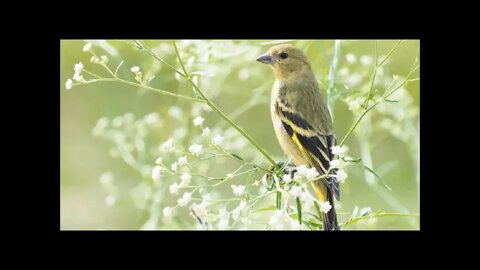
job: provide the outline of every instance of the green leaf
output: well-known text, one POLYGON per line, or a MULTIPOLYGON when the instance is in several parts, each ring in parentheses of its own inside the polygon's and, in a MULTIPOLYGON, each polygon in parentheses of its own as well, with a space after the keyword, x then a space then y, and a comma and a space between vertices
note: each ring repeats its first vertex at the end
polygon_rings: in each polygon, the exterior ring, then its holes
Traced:
POLYGON ((323 225, 321 223, 317 223, 311 220, 304 220, 304 223, 308 225, 310 227, 312 226, 316 228, 323 228, 323 225))
POLYGON ((385 99, 386 102, 394 103, 398 103, 400 101, 395 100, 385 99))
POLYGON ((298 220, 301 225, 302 223, 302 209, 300 199, 298 196, 296 199, 297 210, 298 214, 298 220))
POLYGON ((360 158, 352 159, 341 158, 344 160, 342 161, 349 162, 357 163, 359 162, 363 159, 360 158))
POLYGON ((255 210, 253 213, 256 213, 266 211, 271 211, 276 210, 276 206, 272 205, 267 207, 266 207, 255 210))
POLYGON ((243 162, 245 160, 239 156, 238 155, 233 153, 229 153, 231 157, 235 158, 235 159, 243 162))

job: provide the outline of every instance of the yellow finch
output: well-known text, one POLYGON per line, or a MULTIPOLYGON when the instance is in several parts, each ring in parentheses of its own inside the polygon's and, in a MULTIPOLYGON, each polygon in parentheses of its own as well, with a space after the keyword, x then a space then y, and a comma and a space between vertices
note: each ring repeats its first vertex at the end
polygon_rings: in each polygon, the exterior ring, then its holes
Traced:
MULTIPOLYGON (((330 162, 334 157, 331 147, 337 145, 331 117, 308 60, 301 50, 290 45, 284 44, 273 47, 266 53, 259 57, 257 61, 270 65, 276 78, 272 91, 271 102, 271 114, 276 135, 283 150, 292 160, 296 166, 304 165, 315 168, 321 176, 329 170, 330 162)), ((334 204, 334 197, 339 201, 339 183, 335 176, 336 170, 329 171, 329 177, 316 180, 312 182, 315 192, 322 203, 328 203, 332 206, 329 211, 323 214, 324 230, 339 230, 334 204)))

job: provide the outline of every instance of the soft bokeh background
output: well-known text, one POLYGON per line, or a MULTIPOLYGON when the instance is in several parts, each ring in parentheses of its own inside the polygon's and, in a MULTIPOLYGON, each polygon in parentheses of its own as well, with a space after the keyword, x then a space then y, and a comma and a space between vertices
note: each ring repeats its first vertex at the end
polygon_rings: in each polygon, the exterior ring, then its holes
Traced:
MULTIPOLYGON (((153 112, 157 112, 160 120, 146 131, 145 144, 147 148, 156 149, 169 138, 176 136, 188 148, 194 138, 190 133, 200 133, 191 123, 194 116, 201 115, 206 119, 204 125, 235 138, 235 133, 214 113, 187 101, 162 95, 133 86, 115 82, 104 82, 75 86, 70 91, 65 89, 65 81, 73 76, 73 65, 81 61, 87 70, 108 76, 102 68, 90 62, 91 54, 82 51, 85 40, 62 40, 61 45, 61 72, 60 76, 61 122, 61 229, 141 229, 148 219, 148 197, 153 191, 149 178, 156 158, 154 149, 140 159, 145 166, 142 173, 130 167, 120 158, 113 141, 91 134, 99 118, 106 117, 110 119, 130 113, 124 120, 130 117, 140 119, 153 112), (109 178, 109 171, 113 177, 113 185, 101 184, 100 177, 109 178), (182 116, 175 118, 175 110, 182 112, 182 116)), ((392 213, 419 213, 419 101, 420 81, 410 83, 395 96, 397 103, 387 103, 375 109, 347 142, 350 149, 349 155, 355 158, 371 158, 373 168, 392 189, 388 190, 372 175, 359 165, 349 165, 346 170, 349 175, 345 184, 341 184, 342 199, 338 209, 340 223, 347 220, 355 206, 392 213)), ((285 160, 272 129, 269 109, 270 91, 275 78, 269 68, 254 59, 278 41, 258 40, 207 40, 177 41, 188 70, 199 71, 199 85, 221 110, 230 116, 277 160, 285 160)), ((338 140, 344 136, 359 114, 353 98, 355 91, 364 91, 373 70, 372 58, 375 50, 375 40, 348 40, 342 42, 337 72, 337 89, 350 92, 336 100, 334 108, 334 125, 338 140)), ((106 55, 109 60, 108 65, 113 69, 123 60, 118 72, 119 77, 134 82, 134 74, 129 70, 133 66, 139 66, 145 78, 150 78, 149 85, 172 92, 192 96, 192 88, 170 69, 142 51, 133 47, 129 41, 92 41, 94 51, 99 55, 106 55)), ((331 59, 334 52, 334 40, 302 40, 287 42, 304 49, 320 82, 326 82, 331 59)), ((378 79, 380 85, 388 82, 393 75, 406 76, 419 50, 419 41, 409 40, 399 46, 385 65, 378 79)), ((350 225, 347 229, 419 229, 419 217, 382 217, 350 225)), ((146 42, 160 57, 179 68, 171 41, 156 40, 146 42)), ((206 175, 222 175, 236 167, 224 161, 206 167, 206 175)), ((239 138, 236 144, 238 154, 245 148, 245 154, 267 167, 267 162, 239 138)), ((183 221, 165 225, 159 217, 156 229, 195 229, 183 221)), ((378 41, 378 55, 386 55, 397 40, 378 41)), ((164 195, 160 205, 173 205, 176 198, 164 195)), ((180 217, 194 224, 186 210, 180 217)), ((228 192, 229 186, 218 192, 228 192)), ((242 184, 239 178, 235 183, 242 184)))

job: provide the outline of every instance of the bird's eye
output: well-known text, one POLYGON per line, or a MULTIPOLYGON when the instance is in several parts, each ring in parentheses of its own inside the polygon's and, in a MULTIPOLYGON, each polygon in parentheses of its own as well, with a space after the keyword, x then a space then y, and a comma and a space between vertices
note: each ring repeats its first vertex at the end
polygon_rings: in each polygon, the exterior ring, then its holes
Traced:
POLYGON ((281 54, 280 52, 280 56, 282 59, 286 59, 288 56, 288 54, 284 52, 282 52, 281 54))

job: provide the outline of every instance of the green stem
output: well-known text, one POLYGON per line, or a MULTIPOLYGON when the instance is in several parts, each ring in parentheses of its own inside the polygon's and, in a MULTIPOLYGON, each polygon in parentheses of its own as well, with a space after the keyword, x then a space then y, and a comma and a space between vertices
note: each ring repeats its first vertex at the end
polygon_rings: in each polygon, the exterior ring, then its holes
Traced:
POLYGON ((173 45, 178 59, 182 69, 184 73, 184 77, 188 79, 189 77, 190 79, 190 76, 188 72, 186 70, 182 60, 179 52, 175 42, 176 41, 172 40, 173 45))
POLYGON ((405 42, 405 40, 402 40, 398 41, 385 57, 377 66, 378 67, 382 66, 385 62, 397 48, 398 46, 404 42, 405 42))
MULTIPOLYGON (((143 41, 139 41, 135 40, 135 42, 139 48, 144 50, 145 51, 155 59, 166 65, 177 73, 183 77, 185 77, 185 75, 174 67, 164 60, 158 57, 143 41)), ((134 46, 133 44, 132 46, 134 46)))
POLYGON ((136 83, 118 78, 101 78, 97 79, 91 80, 81 83, 75 83, 74 86, 78 85, 95 83, 98 82, 119 82, 130 85, 143 88, 152 91, 162 94, 187 100, 192 101, 199 102, 203 102, 202 100, 178 94, 173 93, 163 90, 151 87, 147 85, 141 84, 136 83))
POLYGON ((377 104, 373 104, 369 109, 365 110, 362 114, 357 120, 355 123, 349 130, 339 145, 342 146, 345 142, 347 138, 348 138, 358 125, 360 122, 369 111, 374 108, 377 104))

